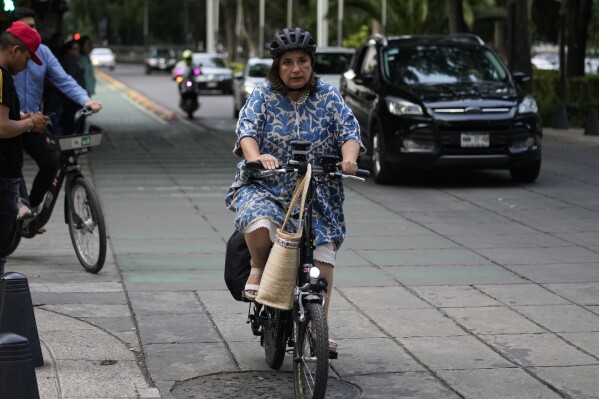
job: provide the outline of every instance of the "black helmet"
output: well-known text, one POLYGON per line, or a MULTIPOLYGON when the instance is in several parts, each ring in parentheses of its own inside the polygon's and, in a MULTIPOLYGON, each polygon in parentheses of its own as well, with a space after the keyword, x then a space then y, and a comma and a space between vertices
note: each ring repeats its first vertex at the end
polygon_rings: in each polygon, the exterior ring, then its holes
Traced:
POLYGON ((270 45, 270 53, 273 58, 280 56, 284 52, 291 50, 295 50, 302 49, 314 54, 316 49, 316 44, 311 35, 310 32, 302 30, 302 29, 298 27, 296 28, 285 28, 275 35, 270 45))

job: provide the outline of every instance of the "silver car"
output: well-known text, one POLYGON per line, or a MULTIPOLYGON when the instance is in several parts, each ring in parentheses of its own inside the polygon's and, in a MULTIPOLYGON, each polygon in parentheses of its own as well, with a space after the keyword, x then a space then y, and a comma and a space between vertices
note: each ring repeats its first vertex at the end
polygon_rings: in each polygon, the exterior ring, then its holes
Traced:
POLYGON ((90 54, 90 58, 93 66, 96 67, 107 67, 111 70, 113 70, 115 66, 116 62, 116 58, 114 54, 111 49, 107 48, 93 48, 90 54))
POLYGON ((200 74, 196 76, 196 81, 200 90, 219 90, 226 94, 231 94, 232 90, 233 74, 232 69, 228 67, 225 59, 226 58, 218 54, 204 53, 193 53, 192 58, 193 65, 199 67, 201 72, 200 74))
POLYGON ((233 85, 234 109, 234 117, 237 118, 241 109, 245 103, 248 97, 256 86, 264 82, 272 64, 273 60, 270 58, 250 58, 242 72, 235 74, 233 85))
POLYGON ((355 51, 355 49, 339 47, 330 47, 326 48, 317 48, 315 55, 315 73, 324 81, 331 84, 339 90, 341 77, 343 73, 350 69, 350 64, 355 51))

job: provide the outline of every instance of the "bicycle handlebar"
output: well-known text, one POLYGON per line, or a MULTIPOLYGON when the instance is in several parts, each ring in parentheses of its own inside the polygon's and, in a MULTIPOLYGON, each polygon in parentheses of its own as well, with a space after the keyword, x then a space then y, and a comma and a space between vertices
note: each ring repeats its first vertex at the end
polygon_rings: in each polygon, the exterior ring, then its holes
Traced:
MULTIPOLYGON (((250 170, 258 172, 263 176, 268 176, 281 173, 297 173, 304 167, 301 162, 292 160, 286 166, 275 169, 266 170, 260 161, 246 161, 246 167, 250 170)), ((320 166, 321 165, 312 165, 312 174, 324 176, 327 175, 332 177, 347 178, 356 180, 365 181, 365 178, 370 177, 370 171, 359 168, 355 175, 344 174, 338 167, 333 168, 320 166)))

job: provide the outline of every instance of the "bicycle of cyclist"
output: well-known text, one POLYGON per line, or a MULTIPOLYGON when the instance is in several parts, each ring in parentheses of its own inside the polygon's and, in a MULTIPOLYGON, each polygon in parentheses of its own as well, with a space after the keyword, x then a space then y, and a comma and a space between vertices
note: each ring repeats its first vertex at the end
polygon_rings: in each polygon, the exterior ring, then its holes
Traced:
POLYGON ((46 133, 49 147, 60 151, 60 158, 59 167, 52 183, 45 197, 40 211, 19 221, 16 235, 10 253, 14 252, 20 243, 21 238, 33 238, 39 233, 41 228, 49 221, 63 184, 65 188, 64 210, 65 216, 65 222, 68 226, 72 243, 79 261, 86 271, 93 273, 99 272, 104 265, 107 247, 105 222, 97 193, 91 184, 83 176, 78 160, 80 155, 88 153, 92 147, 99 145, 103 134, 99 127, 91 125, 85 133, 85 124, 86 118, 93 113, 90 108, 84 107, 75 114, 75 134, 66 136, 56 136, 46 133))
MULTIPOLYGON (((293 356, 293 376, 295 397, 299 399, 319 399, 325 397, 327 386, 329 359, 336 359, 337 352, 329 352, 328 336, 328 326, 323 307, 328 283, 314 264, 313 254, 315 234, 312 228, 313 208, 317 185, 326 184, 330 179, 351 178, 361 180, 369 175, 369 171, 359 170, 356 176, 342 174, 336 165, 340 159, 333 157, 324 157, 320 165, 311 165, 311 175, 306 202, 303 223, 303 231, 300 244, 300 260, 292 310, 285 311, 268 307, 257 302, 251 302, 249 306, 248 321, 254 335, 261 337, 260 341, 265 350, 266 363, 273 369, 279 369, 283 362, 287 347, 294 348, 290 351, 293 356)), ((245 162, 248 168, 263 176, 267 176, 276 173, 293 173, 301 177, 306 174, 309 165, 305 156, 310 142, 297 141, 292 143, 294 150, 294 157, 283 167, 273 170, 264 170, 260 162, 245 162)))

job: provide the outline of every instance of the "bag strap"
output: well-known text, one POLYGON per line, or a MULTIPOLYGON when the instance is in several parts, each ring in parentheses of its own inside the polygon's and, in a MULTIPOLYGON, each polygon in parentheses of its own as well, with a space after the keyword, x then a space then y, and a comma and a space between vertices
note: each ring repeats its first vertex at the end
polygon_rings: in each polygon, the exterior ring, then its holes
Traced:
POLYGON ((304 177, 297 184, 295 189, 283 224, 281 227, 281 231, 285 231, 285 227, 299 199, 300 201, 300 207, 298 229, 297 234, 301 235, 302 230, 303 216, 306 201, 311 178, 312 169, 311 164, 307 164, 307 171, 304 177))

